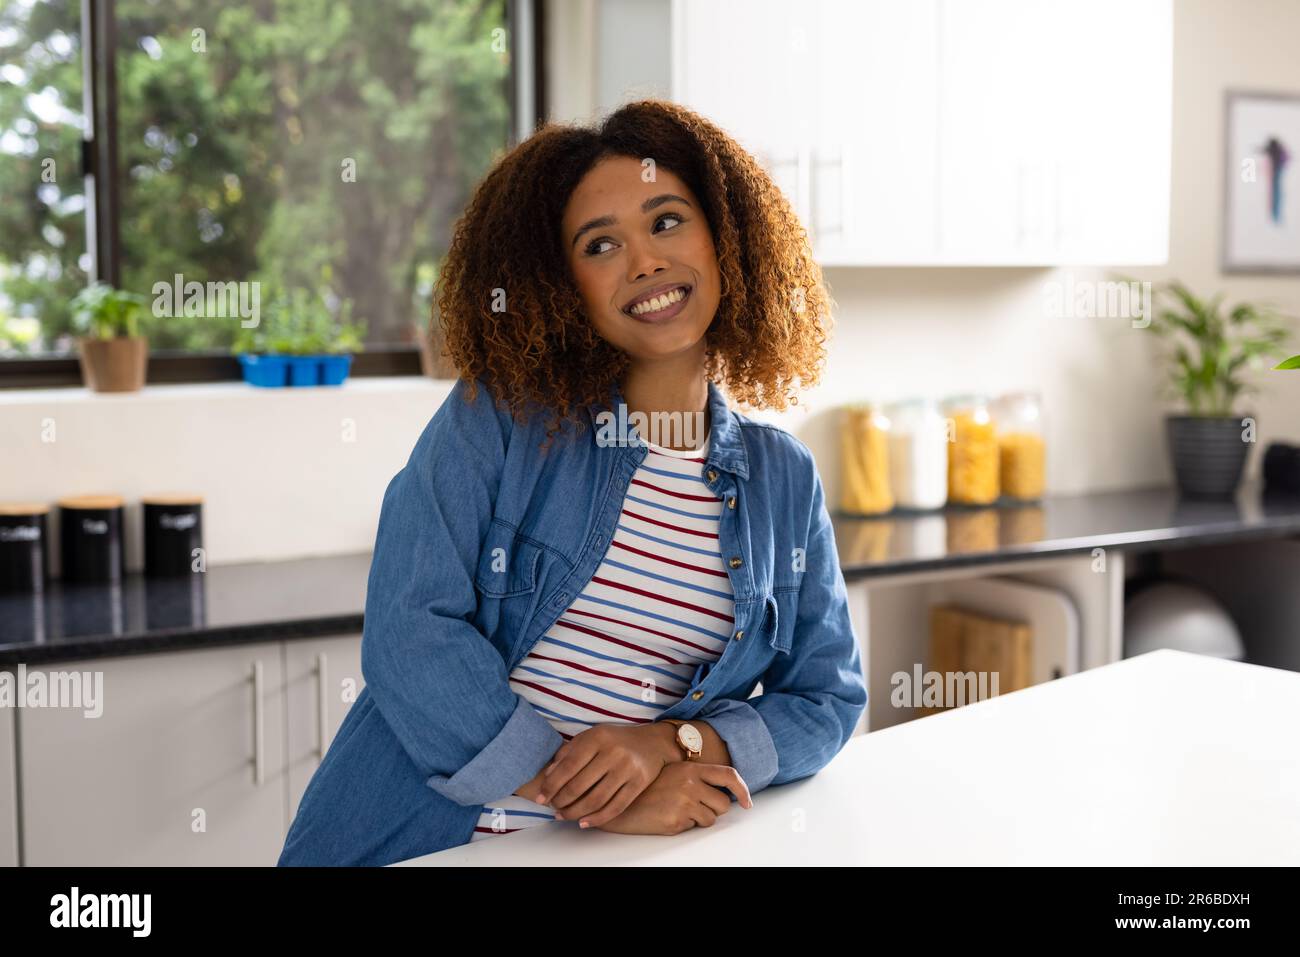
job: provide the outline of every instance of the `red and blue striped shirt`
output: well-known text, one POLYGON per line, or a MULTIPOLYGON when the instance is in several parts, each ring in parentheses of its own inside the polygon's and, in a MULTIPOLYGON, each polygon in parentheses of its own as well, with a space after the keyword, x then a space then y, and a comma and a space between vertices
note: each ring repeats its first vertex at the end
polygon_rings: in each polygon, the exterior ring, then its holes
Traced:
MULTIPOLYGON (((734 618, 733 592, 719 549, 719 525, 723 503, 704 484, 705 447, 690 451, 674 451, 649 443, 646 457, 631 480, 612 542, 591 581, 510 673, 510 686, 547 718, 566 741, 596 724, 649 723, 685 694, 699 665, 719 659, 732 635, 734 618)), ((555 820, 552 808, 510 794, 485 806, 470 842, 555 820)))

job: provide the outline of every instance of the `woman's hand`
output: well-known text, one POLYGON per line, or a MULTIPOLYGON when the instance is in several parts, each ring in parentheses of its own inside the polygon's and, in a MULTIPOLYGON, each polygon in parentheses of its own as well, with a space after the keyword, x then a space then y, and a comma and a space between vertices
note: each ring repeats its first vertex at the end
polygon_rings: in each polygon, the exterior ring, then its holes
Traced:
POLYGON ((750 808, 754 805, 747 787, 736 770, 730 766, 683 761, 666 766, 654 782, 641 793, 623 813, 605 823, 594 825, 605 831, 627 834, 674 835, 696 826, 711 827, 719 816, 730 810, 731 798, 722 788, 730 790, 744 807, 750 808))
POLYGON ((598 725, 577 735, 558 749, 551 764, 541 772, 543 778, 536 801, 550 804, 562 819, 590 821, 589 826, 597 826, 623 813, 669 764, 681 762, 680 752, 673 742, 674 726, 648 722, 643 725, 598 725))

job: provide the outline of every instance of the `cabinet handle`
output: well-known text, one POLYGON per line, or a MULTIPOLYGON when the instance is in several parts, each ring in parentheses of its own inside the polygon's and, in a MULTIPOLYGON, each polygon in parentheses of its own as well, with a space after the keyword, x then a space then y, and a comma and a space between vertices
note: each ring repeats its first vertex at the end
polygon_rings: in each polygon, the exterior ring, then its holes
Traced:
POLYGON ((817 189, 817 175, 813 176, 810 188, 810 218, 814 244, 822 237, 834 234, 843 239, 845 235, 846 223, 846 191, 848 187, 848 177, 846 173, 848 148, 841 146, 836 159, 818 161, 815 165, 819 167, 839 166, 839 222, 829 227, 823 227, 818 220, 817 189))
POLYGON ((1017 233, 1016 244, 1018 248, 1023 248, 1026 236, 1024 205, 1024 196, 1026 187, 1025 180, 1025 165, 1022 161, 1017 167, 1016 213, 1017 223, 1017 233))
POLYGON ((807 146, 801 145, 797 152, 797 200, 800 219, 806 224, 810 231, 813 227, 812 221, 814 213, 811 194, 812 169, 811 152, 807 146))
POLYGON ((319 758, 323 761, 327 748, 328 702, 327 695, 327 656, 323 653, 319 653, 317 657, 318 699, 318 712, 319 758))
POLYGON ((1054 202, 1053 206, 1054 244, 1057 251, 1061 248, 1065 235, 1064 223, 1062 213, 1062 167, 1060 162, 1053 162, 1053 173, 1054 177, 1053 188, 1054 202))
POLYGON ((264 742, 263 663, 258 659, 252 666, 254 741, 254 784, 259 787, 263 784, 265 777, 264 742))

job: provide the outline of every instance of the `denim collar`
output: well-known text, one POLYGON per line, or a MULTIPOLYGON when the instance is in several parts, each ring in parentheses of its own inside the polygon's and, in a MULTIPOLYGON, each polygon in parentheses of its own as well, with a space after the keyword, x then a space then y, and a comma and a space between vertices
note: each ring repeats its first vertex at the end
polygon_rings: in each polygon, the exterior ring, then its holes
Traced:
MULTIPOLYGON (((736 418, 732 413, 720 388, 711 380, 707 380, 710 427, 706 464, 748 480, 749 475, 748 460, 740 426, 736 418)), ((619 383, 615 382, 612 388, 611 402, 608 407, 613 412, 626 403, 619 383)), ((607 407, 598 402, 588 406, 594 428, 599 428, 595 416, 607 407)), ((640 452, 642 447, 628 445, 620 448, 629 452, 640 452)))

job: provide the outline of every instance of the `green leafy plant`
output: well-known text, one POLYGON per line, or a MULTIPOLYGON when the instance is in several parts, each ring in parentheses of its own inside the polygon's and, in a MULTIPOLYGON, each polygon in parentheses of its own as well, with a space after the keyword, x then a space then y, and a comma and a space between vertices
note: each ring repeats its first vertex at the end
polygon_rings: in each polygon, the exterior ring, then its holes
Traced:
POLYGON ((235 353, 251 353, 293 355, 313 355, 362 351, 366 323, 351 321, 352 302, 346 299, 339 303, 336 315, 322 295, 303 288, 295 288, 290 291, 274 290, 263 308, 260 324, 253 328, 240 328, 236 334, 232 348, 235 353))
MULTIPOLYGON (((1286 324, 1291 318, 1264 304, 1240 303, 1224 314, 1222 293, 1205 302, 1177 280, 1155 287, 1150 328, 1167 341, 1170 361, 1169 382, 1172 394, 1183 401, 1192 416, 1230 416, 1238 398, 1255 390, 1245 382, 1245 371, 1261 367, 1263 358, 1279 354, 1289 335, 1286 324)), ((1275 368, 1290 367, 1283 363, 1275 368)))
POLYGON ((71 305, 74 328, 85 337, 109 339, 121 336, 135 337, 139 335, 139 319, 144 312, 147 301, 143 296, 118 290, 104 282, 96 282, 86 287, 73 298, 71 305))

